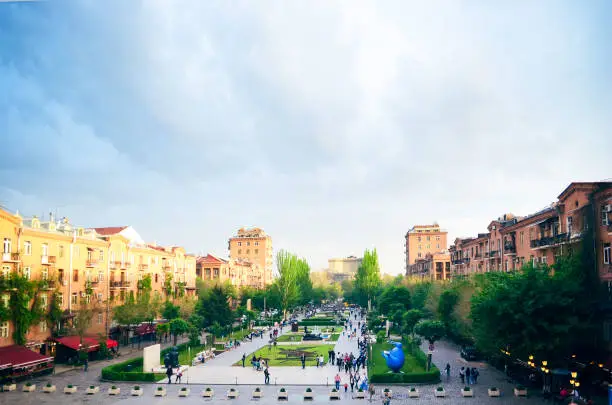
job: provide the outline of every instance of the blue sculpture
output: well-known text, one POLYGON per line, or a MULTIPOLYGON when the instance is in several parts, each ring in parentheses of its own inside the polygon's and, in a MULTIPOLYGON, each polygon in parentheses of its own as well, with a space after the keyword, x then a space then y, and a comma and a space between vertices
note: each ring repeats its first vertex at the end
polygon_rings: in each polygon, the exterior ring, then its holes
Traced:
POLYGON ((405 362, 405 358, 402 347, 402 343, 400 342, 388 341, 395 346, 391 351, 383 351, 382 354, 386 361, 387 366, 395 373, 399 372, 403 366, 405 362))

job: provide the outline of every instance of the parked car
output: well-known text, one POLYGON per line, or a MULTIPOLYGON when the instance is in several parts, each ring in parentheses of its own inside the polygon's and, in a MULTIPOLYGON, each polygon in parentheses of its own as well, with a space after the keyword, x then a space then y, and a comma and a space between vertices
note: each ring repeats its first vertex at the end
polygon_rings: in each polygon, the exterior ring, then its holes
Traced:
POLYGON ((469 346, 470 347, 463 347, 460 352, 461 357, 468 361, 472 361, 479 360, 481 357, 480 353, 473 347, 469 346))

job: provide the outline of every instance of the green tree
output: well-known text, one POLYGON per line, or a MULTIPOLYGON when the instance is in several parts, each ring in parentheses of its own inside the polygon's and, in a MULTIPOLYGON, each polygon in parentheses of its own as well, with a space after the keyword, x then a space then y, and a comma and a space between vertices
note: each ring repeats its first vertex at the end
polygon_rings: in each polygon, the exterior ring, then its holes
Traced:
POLYGON ((430 282, 418 282, 414 287, 412 295, 412 306, 416 309, 423 310, 431 289, 432 283, 430 282))
POLYGON ((170 332, 173 336, 174 340, 174 345, 177 346, 178 336, 182 335, 190 331, 193 327, 187 321, 177 318, 170 321, 169 324, 170 332))
POLYGON ((81 344, 83 343, 83 337, 85 336, 86 332, 91 326, 92 321, 95 315, 96 315, 102 311, 101 307, 98 306, 98 304, 92 301, 88 301, 86 298, 82 298, 78 310, 76 311, 72 320, 73 322, 73 326, 81 344))
POLYGON ((307 266, 305 262, 301 263, 297 256, 286 251, 282 250, 277 253, 277 267, 279 275, 275 283, 276 289, 280 297, 280 302, 284 320, 286 318, 287 311, 295 304, 299 297, 300 288, 298 282, 300 278, 300 272, 303 271, 304 264, 307 266))
POLYGON ((415 333, 421 336, 427 340, 430 344, 434 344, 435 342, 443 337, 445 333, 445 328, 442 322, 438 321, 430 320, 422 320, 416 324, 414 329, 415 333))
POLYGON ((232 312, 228 303, 228 296, 221 285, 216 285, 207 291, 204 296, 201 296, 199 301, 196 306, 196 313, 203 318, 206 326, 210 326, 216 322, 224 326, 232 323, 232 312))
POLYGON ((416 325, 423 317, 423 312, 417 309, 412 309, 405 312, 402 317, 402 326, 404 333, 411 335, 414 331, 416 325))
POLYGON ((355 288, 357 291, 357 297, 359 302, 362 306, 366 306, 369 300, 373 299, 381 284, 380 273, 380 269, 378 261, 378 257, 376 249, 370 250, 365 249, 362 261, 357 271, 355 278, 355 288))
POLYGON ((162 312, 162 316, 164 319, 171 320, 177 318, 179 318, 180 314, 180 307, 175 305, 169 301, 165 301, 162 312))
POLYGON ((410 292, 408 288, 402 285, 387 285, 382 291, 377 300, 377 307, 380 313, 386 315, 390 315, 394 311, 400 310, 405 311, 411 308, 411 301, 410 292))
POLYGON ((63 318, 63 312, 60 303, 59 298, 59 294, 56 292, 54 292, 51 297, 50 303, 49 310, 47 314, 47 323, 51 331, 52 336, 56 336, 61 327, 61 323, 63 318))

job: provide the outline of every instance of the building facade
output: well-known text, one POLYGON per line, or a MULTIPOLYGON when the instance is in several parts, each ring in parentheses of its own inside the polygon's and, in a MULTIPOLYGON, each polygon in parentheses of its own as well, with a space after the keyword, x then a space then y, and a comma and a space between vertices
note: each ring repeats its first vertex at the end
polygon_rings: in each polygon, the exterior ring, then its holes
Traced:
POLYGON ((409 267, 407 275, 411 277, 416 277, 425 280, 434 280, 438 281, 449 280, 451 277, 451 265, 449 252, 438 252, 436 253, 428 253, 424 256, 426 257, 418 258, 413 265, 412 263, 409 267))
POLYGON ((229 256, 230 260, 241 260, 256 264, 263 272, 262 276, 264 285, 270 285, 273 281, 273 259, 272 238, 268 235, 260 228, 254 228, 250 229, 240 228, 234 236, 229 239, 228 244, 229 256))
MULTIPOLYGON (((32 304, 40 305, 44 315, 49 310, 52 298, 56 299, 68 322, 76 312, 84 306, 95 309, 95 315, 86 334, 94 336, 101 335, 106 336, 113 323, 110 315, 113 307, 124 303, 127 297, 136 295, 142 287, 141 281, 146 277, 151 277, 152 294, 195 295, 195 256, 186 254, 184 249, 177 247, 163 247, 144 244, 132 227, 92 228, 80 228, 72 226, 66 218, 55 220, 51 214, 48 221, 42 221, 36 217, 28 218, 0 209, 0 238, 3 242, 0 278, 0 304, 9 310, 11 291, 7 288, 9 279, 14 274, 38 283, 32 304)), ((26 335, 27 345, 34 349, 43 348, 51 336, 51 327, 43 320, 37 324, 32 325, 26 335)), ((14 326, 10 320, 3 319, 0 323, 0 347, 14 344, 13 336, 14 326)))
POLYGON ((266 285, 264 281, 264 271, 258 264, 242 259, 231 259, 227 260, 210 254, 196 258, 196 276, 204 280, 222 283, 228 282, 237 288, 248 287, 258 289, 263 289, 266 285))
POLYGON ((345 258, 336 258, 328 259, 327 278, 335 282, 340 282, 354 278, 362 262, 362 258, 358 258, 354 256, 350 256, 345 258))
POLYGON ((405 251, 406 261, 405 266, 406 274, 409 274, 409 266, 415 263, 419 259, 424 259, 427 254, 431 254, 447 250, 447 231, 441 229, 437 223, 432 225, 416 225, 407 232, 405 236, 405 251))

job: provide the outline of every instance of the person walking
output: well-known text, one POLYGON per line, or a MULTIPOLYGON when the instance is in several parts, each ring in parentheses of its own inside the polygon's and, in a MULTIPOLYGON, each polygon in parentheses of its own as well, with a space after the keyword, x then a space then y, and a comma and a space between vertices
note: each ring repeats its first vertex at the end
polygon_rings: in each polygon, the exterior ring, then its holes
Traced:
POLYGON ((84 372, 87 372, 88 370, 88 359, 86 356, 84 359, 84 372))
POLYGON ((447 363, 445 367, 446 377, 447 375, 447 380, 450 380, 451 368, 449 363, 447 363))
POLYGON ((472 375, 472 384, 476 384, 479 375, 479 371, 474 367, 473 369, 472 367, 471 377, 472 375))
POLYGON ((369 402, 372 402, 372 400, 375 394, 375 388, 373 384, 370 384, 369 389, 369 402))
POLYGON ((467 385, 470 385, 472 381, 471 378, 471 370, 468 366, 465 371, 465 381, 467 385))
POLYGON ((302 366, 302 369, 305 369, 305 364, 306 360, 305 355, 306 354, 302 353, 300 358, 302 366))
POLYGON ((335 378, 334 379, 335 383, 335 387, 338 391, 340 387, 340 385, 341 379, 339 374, 336 374, 335 378))
POLYGON ((182 374, 182 370, 181 372, 180 366, 177 371, 177 376, 175 382, 176 384, 177 382, 177 384, 181 382, 182 374))
POLYGON ((166 373, 168 380, 168 384, 171 384, 171 376, 173 375, 173 371, 171 367, 167 367, 166 373))
POLYGON ((462 384, 465 384, 465 367, 462 366, 459 372, 459 376, 462 384))
POLYGON ((269 384, 270 378, 270 374, 268 366, 267 365, 264 371, 264 382, 267 386, 269 384))
POLYGON ((242 367, 244 368, 245 366, 246 354, 243 353, 242 360, 242 367))
POLYGON ((351 391, 352 392, 354 391, 355 379, 352 373, 349 376, 349 380, 351 391))

